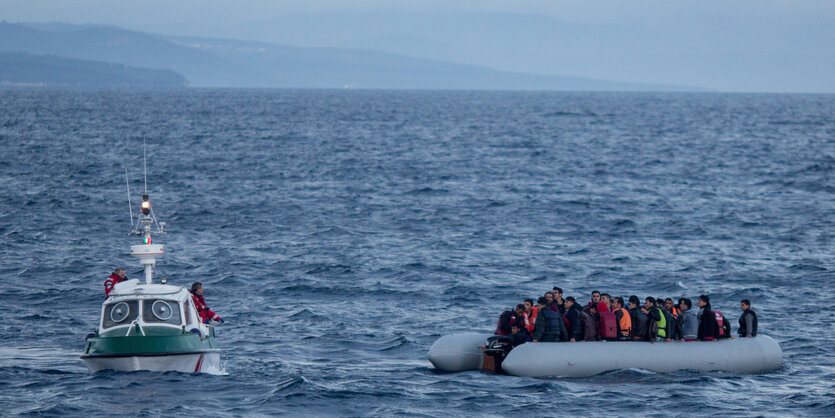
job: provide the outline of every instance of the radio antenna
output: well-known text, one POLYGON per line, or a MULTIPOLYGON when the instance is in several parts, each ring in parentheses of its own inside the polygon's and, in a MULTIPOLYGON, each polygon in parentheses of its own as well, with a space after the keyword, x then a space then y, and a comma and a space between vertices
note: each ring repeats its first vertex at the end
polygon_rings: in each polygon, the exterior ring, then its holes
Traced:
POLYGON ((147 170, 146 149, 146 139, 143 135, 143 160, 144 172, 145 188, 145 192, 146 196, 148 194, 147 183, 147 170))
POLYGON ((132 207, 130 193, 129 185, 127 168, 125 166, 125 174, 127 190, 129 205, 129 210, 131 222, 131 231, 135 230, 134 229, 134 223, 132 215, 132 207))

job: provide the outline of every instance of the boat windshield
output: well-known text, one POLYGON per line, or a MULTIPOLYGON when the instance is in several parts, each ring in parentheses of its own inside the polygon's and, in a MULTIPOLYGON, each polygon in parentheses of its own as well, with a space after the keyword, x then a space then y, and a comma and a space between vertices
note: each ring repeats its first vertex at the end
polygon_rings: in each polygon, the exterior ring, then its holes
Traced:
POLYGON ((139 313, 138 301, 134 300, 122 301, 106 305, 105 308, 103 318, 103 328, 107 328, 116 326, 129 324, 138 317, 139 313))
POLYGON ((143 300, 143 314, 142 316, 143 322, 151 324, 156 323, 164 323, 181 326, 181 315, 179 305, 176 301, 157 299, 143 300))

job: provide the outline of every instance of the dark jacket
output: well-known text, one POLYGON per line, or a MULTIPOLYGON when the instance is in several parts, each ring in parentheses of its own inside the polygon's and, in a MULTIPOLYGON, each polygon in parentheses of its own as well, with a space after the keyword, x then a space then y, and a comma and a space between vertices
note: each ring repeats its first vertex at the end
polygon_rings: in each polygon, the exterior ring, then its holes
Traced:
POLYGON ((531 341, 530 337, 527 332, 523 328, 523 330, 515 334, 511 334, 509 337, 514 347, 531 341))
POLYGON ((677 328, 675 319, 671 313, 662 305, 658 307, 665 316, 666 322, 666 338, 676 339, 675 337, 677 328))
POLYGON ((694 340, 698 339, 699 321, 696 313, 692 308, 679 312, 679 319, 680 339, 689 340, 694 340))
POLYGON ((640 307, 630 310, 630 314, 632 322, 633 339, 646 340, 649 330, 649 323, 650 317, 646 314, 642 312, 640 307))
POLYGON ((743 312, 739 319, 739 324, 738 335, 741 337, 756 336, 757 334, 758 321, 757 316, 755 312, 749 308, 743 312))
POLYGON ((585 341, 600 341, 599 335, 597 321, 589 312, 581 311, 580 314, 581 320, 583 324, 583 335, 582 339, 585 341))
POLYGON ((569 321, 569 325, 568 329, 569 339, 573 338, 577 341, 581 341, 583 337, 582 321, 580 315, 581 311, 576 303, 572 307, 566 310, 565 318, 569 321))
POLYGON ((699 320, 698 339, 703 341, 704 340, 709 339, 715 340, 719 338, 719 327, 714 313, 708 303, 704 308, 703 307, 697 315, 699 320))
POLYGON ((568 334, 565 325, 564 319, 559 310, 545 309, 538 314, 538 315, 533 337, 532 339, 541 342, 554 342, 567 341, 568 334))

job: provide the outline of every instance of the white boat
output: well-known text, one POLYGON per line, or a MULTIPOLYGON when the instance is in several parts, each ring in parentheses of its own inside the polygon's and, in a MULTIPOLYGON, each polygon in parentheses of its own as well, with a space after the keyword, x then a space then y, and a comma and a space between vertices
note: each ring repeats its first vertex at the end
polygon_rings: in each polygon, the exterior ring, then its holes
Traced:
MULTIPOLYGON (((531 343, 523 344, 511 350, 501 363, 501 369, 509 375, 532 377, 585 377, 620 369, 643 369, 663 373, 680 370, 723 371, 742 373, 762 373, 782 367, 782 351, 776 340, 764 335, 751 338, 740 338, 698 342, 630 342, 610 341, 563 343, 531 343)), ((435 368, 447 371, 459 371, 488 369, 484 353, 485 342, 493 334, 455 334, 439 338, 429 350, 428 357, 435 368)))
POLYGON ((153 283, 153 271, 157 258, 164 254, 164 245, 152 244, 152 234, 164 234, 165 223, 158 223, 152 211, 147 192, 143 196, 139 220, 131 233, 142 236, 143 244, 130 246, 130 254, 138 258, 144 269, 144 284, 135 278, 116 284, 102 305, 98 329, 86 337, 85 348, 81 358, 91 372, 109 369, 125 371, 148 370, 153 371, 208 372, 221 373, 220 354, 213 326, 202 322, 189 291, 183 287, 166 284, 165 277, 160 285, 153 283))

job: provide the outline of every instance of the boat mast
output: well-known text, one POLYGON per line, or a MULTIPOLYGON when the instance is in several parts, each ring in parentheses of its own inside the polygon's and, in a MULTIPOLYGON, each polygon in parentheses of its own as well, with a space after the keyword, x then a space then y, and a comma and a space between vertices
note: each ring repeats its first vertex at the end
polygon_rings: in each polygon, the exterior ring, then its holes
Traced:
POLYGON ((156 258, 163 255, 164 249, 162 245, 152 243, 152 234, 165 234, 164 230, 165 222, 158 222, 152 210, 147 189, 147 167, 145 155, 144 144, 143 145, 143 164, 145 168, 145 192, 142 196, 142 201, 138 221, 135 228, 130 233, 143 236, 143 244, 130 246, 130 251, 131 255, 139 258, 144 270, 145 280, 146 284, 151 284, 153 276, 153 267, 155 266, 156 258))

